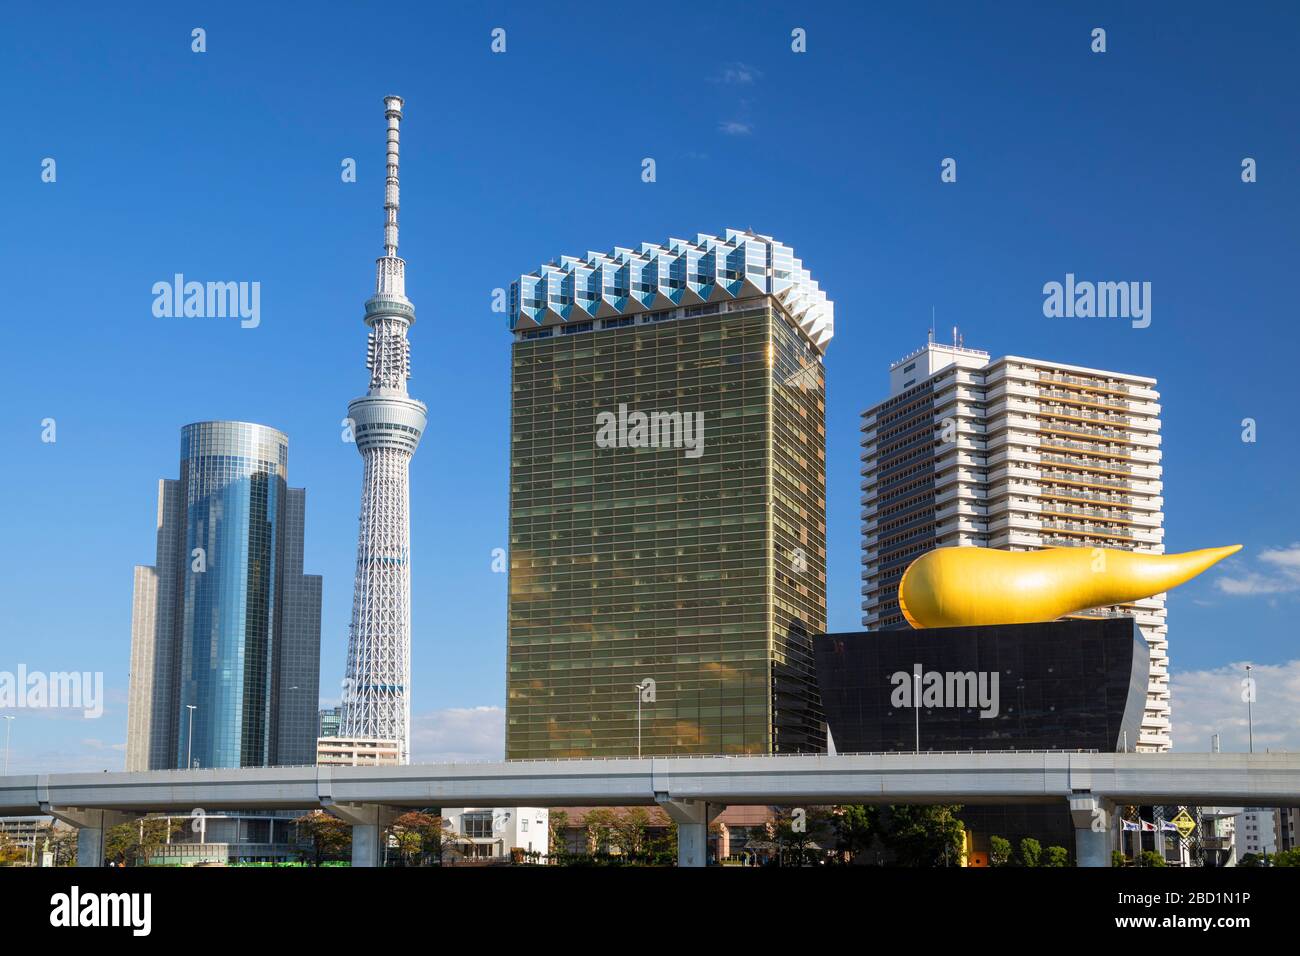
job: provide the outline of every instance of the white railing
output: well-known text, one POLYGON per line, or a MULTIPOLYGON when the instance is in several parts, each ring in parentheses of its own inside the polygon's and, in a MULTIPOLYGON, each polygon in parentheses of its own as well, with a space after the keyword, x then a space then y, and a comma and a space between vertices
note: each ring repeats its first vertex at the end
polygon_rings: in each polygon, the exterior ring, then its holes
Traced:
MULTIPOLYGON (((641 757, 629 755, 603 757, 559 757, 494 759, 484 758, 449 761, 437 761, 406 764, 365 764, 361 767, 372 768, 483 765, 580 761, 593 761, 667 759, 678 760, 817 757, 836 756, 916 756, 915 751, 885 751, 881 752, 848 752, 833 754, 811 752, 766 754, 646 754, 641 757)), ((1060 749, 950 750, 925 750, 922 754, 963 755, 993 755, 1010 753, 1029 754, 1098 753, 1097 749, 1060 749)), ((220 773, 236 770, 248 771, 294 769, 357 769, 350 765, 338 766, 310 764, 294 764, 263 767, 218 768, 194 768, 188 772, 203 772, 220 773)), ((136 772, 186 772, 186 768, 160 768, 153 771, 131 771, 136 772)))

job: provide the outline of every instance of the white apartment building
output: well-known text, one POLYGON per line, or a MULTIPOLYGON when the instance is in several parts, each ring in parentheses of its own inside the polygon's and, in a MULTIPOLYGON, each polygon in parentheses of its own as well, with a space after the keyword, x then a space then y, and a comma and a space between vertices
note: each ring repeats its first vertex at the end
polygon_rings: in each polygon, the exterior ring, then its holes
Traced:
POLYGON ((1236 831, 1237 855, 1238 859, 1248 854, 1273 856, 1277 850, 1275 827, 1276 811, 1272 808, 1247 807, 1237 816, 1236 831))
POLYGON ((360 766, 393 765, 402 763, 401 741, 388 738, 368 738, 335 736, 317 738, 317 766, 360 766))
MULTIPOLYGON (((1121 548, 1163 554, 1163 513, 1159 395, 1153 378, 1016 356, 991 359, 988 352, 932 342, 890 366, 890 397, 862 413, 862 622, 867 629, 906 627, 897 602, 897 586, 905 568, 919 555, 936 547, 973 546, 1023 551, 1052 547, 1121 548)), ((1152 651, 1147 701, 1139 739, 1130 745, 1144 752, 1170 748, 1167 635, 1164 593, 1129 604, 1092 610, 1078 616, 1133 616, 1152 651)))

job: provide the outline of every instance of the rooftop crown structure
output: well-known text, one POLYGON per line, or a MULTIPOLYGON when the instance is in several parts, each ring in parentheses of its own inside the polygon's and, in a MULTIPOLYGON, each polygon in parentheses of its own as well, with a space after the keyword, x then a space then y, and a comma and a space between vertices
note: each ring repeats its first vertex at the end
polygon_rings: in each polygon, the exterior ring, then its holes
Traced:
POLYGON ((409 464, 426 425, 426 407, 407 395, 406 381, 410 375, 410 349, 406 333, 415 320, 414 306, 404 293, 405 261, 398 257, 399 161, 399 131, 403 102, 399 96, 385 97, 387 124, 384 255, 378 259, 375 294, 365 302, 365 322, 370 328, 367 356, 370 379, 367 394, 349 403, 348 414, 364 468, 353 607, 339 737, 399 741, 402 763, 410 761, 410 581, 409 464))
POLYGON ((772 295, 822 353, 833 335, 833 305, 788 245, 751 231, 726 229, 723 237, 699 233, 695 242, 671 238, 664 244, 642 242, 638 250, 616 247, 609 253, 588 252, 584 258, 563 256, 511 284, 510 311, 512 331, 526 334, 528 330, 560 326, 572 329, 593 319, 606 320, 605 328, 620 317, 772 295))

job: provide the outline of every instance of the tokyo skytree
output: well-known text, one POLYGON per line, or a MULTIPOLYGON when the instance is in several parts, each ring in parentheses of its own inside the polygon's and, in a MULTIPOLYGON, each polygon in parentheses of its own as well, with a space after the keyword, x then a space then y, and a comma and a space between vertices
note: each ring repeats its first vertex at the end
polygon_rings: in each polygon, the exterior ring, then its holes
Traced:
POLYGON ((410 375, 410 348, 406 333, 415 320, 415 309, 404 293, 405 261, 397 256, 399 193, 399 128, 404 100, 395 95, 384 98, 387 126, 384 255, 377 259, 375 294, 366 301, 364 321, 369 328, 367 359, 370 378, 367 394, 348 403, 349 423, 364 463, 354 595, 339 737, 399 741, 402 763, 410 762, 410 584, 409 464, 426 425, 426 406, 408 396, 406 382, 410 375))

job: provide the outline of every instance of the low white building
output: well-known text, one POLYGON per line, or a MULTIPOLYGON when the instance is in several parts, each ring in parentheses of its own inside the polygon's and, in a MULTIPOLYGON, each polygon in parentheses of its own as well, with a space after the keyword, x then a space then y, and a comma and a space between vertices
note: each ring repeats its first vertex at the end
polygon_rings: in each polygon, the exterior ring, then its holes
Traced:
POLYGON ((510 859, 512 850, 517 849, 536 854, 537 862, 544 862, 548 854, 549 831, 549 814, 546 808, 517 807, 499 808, 442 808, 441 815, 448 823, 448 830, 457 836, 456 855, 463 859, 510 859))

